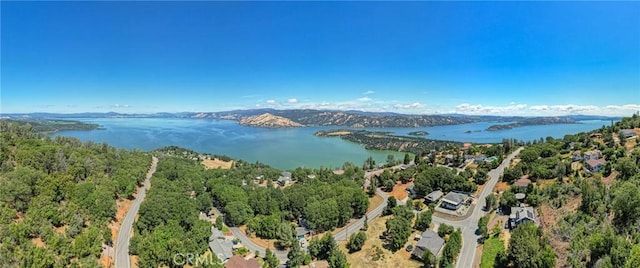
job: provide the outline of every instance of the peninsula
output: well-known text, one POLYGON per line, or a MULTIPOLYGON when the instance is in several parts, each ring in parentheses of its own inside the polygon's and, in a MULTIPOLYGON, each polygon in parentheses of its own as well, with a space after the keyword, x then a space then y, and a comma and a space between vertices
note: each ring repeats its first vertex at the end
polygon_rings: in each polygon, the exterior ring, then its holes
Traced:
POLYGON ((518 127, 536 125, 564 124, 572 124, 579 123, 575 119, 568 117, 537 117, 533 118, 527 118, 513 123, 500 125, 499 124, 488 127, 487 130, 490 131, 506 130, 518 127))
POLYGON ((372 150, 388 150, 402 152, 408 152, 418 154, 435 149, 435 150, 453 145, 459 147, 462 143, 450 141, 434 140, 417 137, 410 137, 393 135, 389 132, 385 132, 361 130, 339 129, 318 131, 314 135, 321 137, 339 137, 345 140, 363 145, 365 149, 372 150))

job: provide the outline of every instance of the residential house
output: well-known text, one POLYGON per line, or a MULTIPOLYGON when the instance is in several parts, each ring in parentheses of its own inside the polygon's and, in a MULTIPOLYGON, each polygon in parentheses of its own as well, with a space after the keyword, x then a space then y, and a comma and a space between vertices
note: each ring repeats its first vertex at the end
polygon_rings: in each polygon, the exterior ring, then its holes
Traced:
POLYGON ((426 200, 430 202, 436 202, 443 196, 443 192, 438 190, 430 193, 426 196, 425 197, 426 200))
POLYGON ((261 267, 259 262, 254 258, 249 259, 245 259, 241 256, 240 255, 236 255, 232 257, 225 263, 225 268, 259 268, 261 267))
POLYGON ((523 177, 517 180, 513 183, 513 186, 520 187, 525 187, 525 188, 529 186, 529 183, 530 185, 532 181, 526 177, 523 177))
POLYGON ((421 260, 424 251, 429 250, 433 255, 437 257, 441 252, 444 246, 445 242, 437 233, 429 229, 423 232, 412 253, 413 256, 421 260))
POLYGON ((596 149, 594 150, 588 151, 584 153, 584 155, 583 159, 586 161, 590 160, 591 159, 598 159, 602 157, 602 154, 600 150, 596 149))
POLYGON ((600 158, 594 159, 593 158, 586 161, 586 168, 591 172, 597 172, 605 165, 606 161, 604 158, 600 158))
POLYGON ((462 150, 467 150, 471 148, 472 144, 470 143, 463 143, 463 146, 459 149, 462 150))
POLYGON ((405 189, 409 194, 413 196, 414 195, 416 194, 415 187, 415 185, 413 184, 410 185, 405 188, 405 189))
POLYGON ((336 169, 332 171, 334 172, 333 173, 336 175, 343 175, 345 171, 342 169, 336 169))
POLYGON ((619 135, 623 138, 625 139, 633 137, 637 135, 634 129, 623 129, 619 131, 619 135))
POLYGON ((283 187, 288 185, 291 184, 291 179, 290 177, 286 177, 282 176, 280 177, 279 177, 277 181, 280 186, 284 186, 283 187))
POLYGON ((580 150, 576 150, 578 151, 574 151, 572 155, 572 161, 581 161, 582 159, 582 155, 580 150))
POLYGON ((461 207, 464 203, 469 201, 470 200, 468 195, 466 194, 455 192, 450 192, 446 194, 443 198, 440 206, 444 208, 452 210, 456 210, 461 207))
POLYGON ((212 234, 209 239, 209 248, 221 261, 225 262, 229 260, 233 255, 233 241, 225 236, 221 231, 215 228, 212 228, 212 234))
POLYGON ((532 222, 538 226, 538 221, 533 207, 527 207, 523 204, 519 204, 521 205, 517 207, 511 207, 511 213, 509 219, 509 227, 512 229, 517 227, 517 226, 526 222, 532 222))
POLYGON ((470 154, 465 154, 464 157, 465 161, 471 160, 475 158, 475 156, 470 154))
POLYGON ((487 158, 486 155, 479 155, 474 158, 474 162, 475 164, 479 164, 483 162, 487 158))

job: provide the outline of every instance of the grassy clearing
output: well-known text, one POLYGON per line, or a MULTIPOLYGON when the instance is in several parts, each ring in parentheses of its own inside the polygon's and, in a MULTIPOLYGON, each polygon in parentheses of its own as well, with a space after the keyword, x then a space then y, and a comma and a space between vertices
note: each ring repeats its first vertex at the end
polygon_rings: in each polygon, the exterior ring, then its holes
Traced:
POLYGON ((481 262, 480 267, 483 268, 490 268, 494 267, 495 259, 499 252, 504 251, 505 249, 503 241, 501 241, 499 237, 493 236, 486 240, 483 247, 483 253, 481 262))

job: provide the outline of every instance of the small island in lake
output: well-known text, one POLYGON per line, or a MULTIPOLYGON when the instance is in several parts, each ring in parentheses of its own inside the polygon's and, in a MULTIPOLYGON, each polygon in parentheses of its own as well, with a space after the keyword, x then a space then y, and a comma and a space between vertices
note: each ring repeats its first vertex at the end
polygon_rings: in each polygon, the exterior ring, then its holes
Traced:
POLYGON ((536 117, 534 118, 527 118, 520 121, 508 124, 500 125, 493 125, 487 128, 488 131, 506 130, 518 127, 526 126, 539 125, 562 124, 573 124, 578 122, 575 119, 566 117, 536 117))
POLYGON ((390 132, 379 132, 363 130, 339 129, 332 130, 325 130, 317 131, 314 135, 321 137, 340 137, 341 139, 356 143, 363 145, 365 149, 372 150, 389 150, 401 152, 408 152, 416 154, 448 146, 454 146, 458 147, 463 144, 459 142, 427 139, 419 137, 411 137, 394 135, 390 132))
POLYGON ((414 132, 409 132, 408 135, 415 136, 425 136, 429 134, 428 132, 424 131, 412 131, 414 132))

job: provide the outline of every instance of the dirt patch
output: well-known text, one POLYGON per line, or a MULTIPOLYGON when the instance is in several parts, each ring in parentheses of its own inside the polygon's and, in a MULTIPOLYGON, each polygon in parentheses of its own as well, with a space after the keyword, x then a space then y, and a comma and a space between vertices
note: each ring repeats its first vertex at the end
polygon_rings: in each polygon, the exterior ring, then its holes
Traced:
POLYGON ((613 181, 614 182, 617 175, 617 173, 616 171, 612 171, 610 175, 607 177, 603 177, 602 180, 603 184, 607 185, 608 186, 612 185, 613 181))
POLYGON ((217 158, 213 158, 215 159, 206 159, 201 162, 205 167, 205 169, 230 169, 233 165, 233 161, 224 161, 217 158))
POLYGON ((540 207, 540 222, 545 236, 549 238, 550 244, 559 257, 557 261, 556 267, 566 267, 568 264, 567 256, 569 248, 569 242, 562 241, 562 239, 551 234, 552 227, 557 225, 557 223, 566 215, 577 210, 581 202, 581 197, 571 199, 563 206, 557 209, 553 208, 546 204, 542 204, 540 207))
POLYGON ((326 135, 328 136, 339 136, 351 134, 353 132, 347 131, 339 131, 335 132, 331 132, 326 135))
POLYGON ((398 181, 391 192, 387 194, 390 194, 388 195, 393 196, 399 201, 403 200, 408 197, 408 193, 406 190, 407 187, 414 184, 412 183, 414 182, 409 182, 405 184, 400 183, 400 181, 398 181))
POLYGON ((31 241, 36 247, 43 248, 45 247, 45 244, 41 237, 38 237, 31 239, 31 241))
POLYGON ((58 234, 65 234, 68 227, 68 225, 64 225, 56 228, 54 228, 55 233, 58 234))
POLYGON ((497 192, 498 193, 508 190, 510 186, 507 183, 503 182, 498 182, 495 186, 493 190, 493 192, 497 192))
POLYGON ((133 201, 128 199, 121 199, 117 201, 117 209, 116 213, 115 220, 109 223, 109 228, 111 229, 112 241, 116 241, 119 230, 122 223, 122 221, 126 215, 133 201))
MULTIPOLYGON (((345 246, 347 241, 343 241, 338 244, 340 249, 346 254, 348 262, 351 264, 351 267, 402 267, 404 268, 419 267, 423 266, 421 262, 410 258, 412 255, 403 248, 396 252, 392 252, 384 248, 384 241, 380 240, 380 236, 386 229, 385 223, 389 216, 386 217, 378 217, 370 221, 368 230, 366 231, 367 237, 366 243, 360 251, 349 254, 345 246)), ((405 247, 410 244, 414 245, 415 241, 410 239, 416 234, 412 234, 405 247)))
POLYGON ((138 263, 139 257, 136 255, 131 255, 130 258, 130 265, 131 263, 130 267, 133 268, 137 268, 139 267, 138 263))
POLYGON ((383 198, 376 194, 376 195, 372 196, 374 197, 369 198, 369 200, 370 204, 367 210, 367 213, 374 209, 375 208, 383 202, 383 198))
POLYGON ((511 161, 510 166, 511 168, 515 167, 520 161, 521 163, 521 159, 519 158, 515 158, 511 161))

